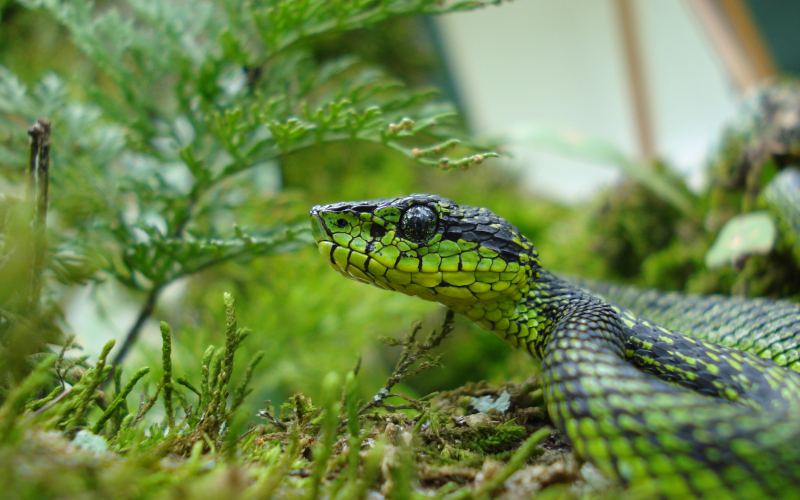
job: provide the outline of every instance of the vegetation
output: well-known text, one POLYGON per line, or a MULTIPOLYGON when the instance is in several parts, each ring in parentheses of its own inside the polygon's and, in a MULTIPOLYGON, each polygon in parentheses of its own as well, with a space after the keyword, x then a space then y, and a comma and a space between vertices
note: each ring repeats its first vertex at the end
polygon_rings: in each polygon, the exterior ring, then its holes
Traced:
MULTIPOLYGON (((710 272, 702 262, 723 222, 740 211, 742 186, 695 195, 666 166, 639 166, 601 143, 564 144, 557 135, 538 133, 532 142, 620 166, 633 180, 590 207, 565 208, 520 192, 513 174, 490 162, 498 148, 469 139, 455 109, 433 89, 441 63, 425 44, 410 43, 427 35, 418 16, 479 8, 494 1, 387 0, 383 1, 274 1, 190 0, 182 2, 21 0, 0 3, 0 487, 7 498, 148 498, 152 497, 227 498, 413 498, 425 493, 441 498, 529 497, 594 496, 605 486, 565 453, 570 447, 547 427, 539 380, 527 357, 432 305, 347 282, 328 270, 311 244, 306 212, 313 204, 432 191, 469 204, 488 206, 507 217, 535 242, 548 268, 642 284, 728 292, 744 279, 729 267, 710 272), (651 192, 661 200, 648 217, 631 219, 630 210, 643 210, 651 192), (720 214, 714 227, 702 226, 707 213, 720 214)), ((744 266, 796 266, 789 250, 777 246, 774 252, 748 260, 744 266)), ((747 186, 756 195, 778 168, 768 168, 747 186)), ((787 295, 798 293, 772 280, 760 289, 787 295)))

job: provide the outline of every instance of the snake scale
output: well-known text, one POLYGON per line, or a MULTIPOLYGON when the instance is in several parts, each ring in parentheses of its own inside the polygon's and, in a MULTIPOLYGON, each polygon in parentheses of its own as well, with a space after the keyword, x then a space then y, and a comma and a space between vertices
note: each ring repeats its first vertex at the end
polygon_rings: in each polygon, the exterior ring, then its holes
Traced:
POLYGON ((312 233, 326 262, 339 273, 354 280, 443 304, 543 362, 545 404, 554 424, 571 439, 577 454, 598 467, 620 485, 639 488, 647 498, 798 498, 800 491, 800 395, 799 357, 800 307, 792 302, 667 294, 601 284, 569 282, 542 268, 535 247, 517 228, 485 208, 462 206, 440 196, 419 194, 395 199, 338 203, 311 208, 312 233))

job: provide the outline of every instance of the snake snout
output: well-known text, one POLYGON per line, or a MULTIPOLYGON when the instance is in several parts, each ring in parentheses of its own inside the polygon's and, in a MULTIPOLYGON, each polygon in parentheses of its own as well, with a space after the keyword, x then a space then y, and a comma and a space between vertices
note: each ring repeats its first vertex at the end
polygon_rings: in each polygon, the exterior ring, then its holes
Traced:
POLYGON ((329 240, 329 235, 320 217, 320 213, 323 208, 321 205, 314 205, 309 212, 311 219, 311 224, 312 234, 316 242, 329 240))

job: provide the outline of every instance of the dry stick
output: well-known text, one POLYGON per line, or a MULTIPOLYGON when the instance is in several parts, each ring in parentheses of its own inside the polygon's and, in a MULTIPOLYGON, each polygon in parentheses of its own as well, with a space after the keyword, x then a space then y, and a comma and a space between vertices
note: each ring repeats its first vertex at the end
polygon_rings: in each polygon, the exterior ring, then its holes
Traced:
POLYGON ((32 262, 28 300, 29 311, 38 313, 42 284, 41 277, 44 265, 46 216, 48 203, 50 136, 51 128, 50 122, 46 119, 41 118, 27 130, 30 138, 29 175, 28 196, 34 211, 32 226, 33 231, 32 246, 32 262))
POLYGON ((691 0, 687 2, 694 12, 724 66, 737 88, 741 92, 755 85, 763 79, 775 74, 775 65, 747 12, 747 8, 740 1, 730 0, 723 1, 709 0, 691 0))
POLYGON ((642 159, 646 161, 652 160, 656 153, 651 109, 652 105, 648 97, 644 66, 641 50, 641 38, 638 34, 636 28, 634 6, 632 0, 616 0, 622 34, 624 54, 626 64, 634 114, 639 150, 642 159))

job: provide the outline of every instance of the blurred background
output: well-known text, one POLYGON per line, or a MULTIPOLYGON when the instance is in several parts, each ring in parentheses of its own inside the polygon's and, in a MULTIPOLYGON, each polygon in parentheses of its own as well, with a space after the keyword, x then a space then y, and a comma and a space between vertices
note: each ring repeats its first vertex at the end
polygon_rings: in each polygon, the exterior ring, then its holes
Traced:
POLYGON ((571 202, 578 202, 620 177, 612 170, 597 169, 597 165, 545 153, 525 142, 526 132, 541 126, 558 127, 607 141, 631 157, 659 157, 667 161, 697 189, 704 185, 704 163, 726 120, 732 120, 742 93, 763 79, 780 73, 797 75, 800 68, 799 35, 788 20, 800 18, 800 5, 790 2, 703 1, 687 0, 652 2, 631 0, 592 2, 569 0, 561 2, 531 1, 515 2, 499 8, 438 18, 432 29, 440 43, 449 78, 448 87, 464 110, 474 131, 480 134, 511 133, 517 141, 512 150, 523 171, 524 185, 533 192, 571 202))
MULTIPOLYGON (((648 164, 682 188, 677 195, 702 200, 710 188, 708 159, 717 148, 724 125, 736 115, 740 99, 766 78, 800 75, 800 3, 729 0, 561 0, 524 0, 436 18, 393 18, 373 28, 315 40, 308 50, 318 62, 352 53, 362 61, 384 67, 389 74, 413 86, 435 86, 460 109, 462 127, 478 137, 499 142, 506 156, 464 171, 444 172, 418 165, 384 147, 342 143, 303 151, 259 168, 249 181, 255 193, 231 211, 229 222, 259 227, 266 207, 288 220, 301 220, 312 204, 403 195, 412 192, 434 192, 463 203, 487 206, 519 227, 538 246, 544 266, 577 275, 704 292, 730 292, 738 277, 730 268, 711 275, 702 259, 714 237, 697 237, 697 217, 629 182, 631 168, 648 164)), ((173 324, 178 374, 195 366, 208 343, 221 343, 224 322, 221 294, 230 290, 236 299, 240 325, 253 328, 246 350, 266 349, 267 356, 254 377, 252 405, 267 399, 281 401, 298 390, 314 396, 325 373, 349 370, 360 356, 365 381, 378 381, 390 372, 399 350, 382 346, 379 336, 403 336, 414 320, 423 319, 429 328, 440 322, 444 312, 439 306, 346 281, 326 267, 311 244, 296 251, 243 263, 229 262, 173 282, 164 289, 126 364, 159 366, 160 349, 159 319, 173 324)), ((104 72, 77 48, 65 27, 43 11, 0 0, 0 63, 31 87, 51 71, 70 83, 67 94, 78 102, 91 97, 81 82, 112 88, 104 72)), ((55 287, 50 296, 61 306, 60 328, 76 334, 87 353, 95 356, 108 338, 123 339, 141 311, 144 298, 100 274, 82 285, 55 287)), ((445 368, 410 381, 404 392, 419 395, 455 387, 467 381, 525 379, 531 372, 529 359, 461 319, 454 335, 443 344, 445 368)), ((59 129, 54 129, 53 198, 77 195, 59 179, 59 129)), ((4 162, 0 193, 19 193, 18 164, 4 162)), ((105 1, 99 7, 115 6, 128 13, 125 2, 105 1)), ((366 396, 381 387, 361 384, 366 396)), ((693 202, 697 210, 709 208, 702 202, 693 202)))

